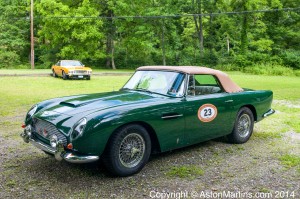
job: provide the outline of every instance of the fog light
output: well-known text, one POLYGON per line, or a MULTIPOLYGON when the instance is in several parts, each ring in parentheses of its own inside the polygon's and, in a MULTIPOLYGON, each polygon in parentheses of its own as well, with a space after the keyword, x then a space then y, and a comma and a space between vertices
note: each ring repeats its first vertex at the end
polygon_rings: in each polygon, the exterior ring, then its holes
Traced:
POLYGON ((50 145, 54 148, 56 148, 57 144, 57 137, 58 136, 54 135, 52 137, 51 135, 50 141, 50 145))

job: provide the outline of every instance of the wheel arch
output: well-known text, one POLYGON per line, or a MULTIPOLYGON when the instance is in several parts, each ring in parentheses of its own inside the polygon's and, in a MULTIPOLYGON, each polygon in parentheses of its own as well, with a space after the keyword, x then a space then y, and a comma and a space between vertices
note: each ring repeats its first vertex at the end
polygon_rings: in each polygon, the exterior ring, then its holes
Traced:
MULTIPOLYGON (((122 125, 115 129, 111 135, 110 134, 109 140, 110 140, 112 136, 118 129, 123 128, 123 127, 128 125, 135 124, 139 125, 145 128, 147 131, 150 137, 151 141, 151 154, 153 154, 161 152, 159 141, 155 131, 151 125, 145 122, 141 121, 132 121, 134 122, 129 122, 122 125)), ((106 142, 109 143, 109 142, 110 141, 106 142)))
POLYGON ((244 107, 246 107, 250 109, 253 114, 254 120, 255 121, 257 121, 257 114, 256 110, 254 106, 250 104, 246 104, 248 105, 245 105, 241 107, 240 108, 240 109, 244 107))

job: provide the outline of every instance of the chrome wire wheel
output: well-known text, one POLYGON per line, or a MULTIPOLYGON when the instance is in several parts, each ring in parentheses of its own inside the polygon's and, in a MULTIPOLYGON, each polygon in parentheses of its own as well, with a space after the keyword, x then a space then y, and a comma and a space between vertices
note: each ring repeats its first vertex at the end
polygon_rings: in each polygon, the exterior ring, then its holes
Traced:
POLYGON ((119 158, 122 165, 127 168, 132 168, 138 165, 142 160, 144 156, 145 152, 145 142, 142 136, 136 133, 130 133, 132 134, 128 134, 121 142, 119 149, 119 158))
POLYGON ((241 115, 238 121, 238 123, 237 127, 238 133, 240 137, 244 138, 248 136, 250 132, 251 123, 251 119, 249 115, 244 113, 245 114, 241 115))

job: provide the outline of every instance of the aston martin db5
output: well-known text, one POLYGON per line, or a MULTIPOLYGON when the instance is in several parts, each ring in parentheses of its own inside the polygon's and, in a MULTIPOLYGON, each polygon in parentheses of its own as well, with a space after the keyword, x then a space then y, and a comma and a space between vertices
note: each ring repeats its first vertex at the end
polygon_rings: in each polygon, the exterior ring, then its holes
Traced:
POLYGON ((144 66, 138 68, 125 85, 118 91, 90 94, 83 94, 52 99, 38 103, 29 110, 26 116, 21 135, 26 143, 30 143, 45 152, 53 155, 58 160, 62 160, 73 163, 86 163, 100 160, 113 175, 120 176, 128 176, 139 172, 147 162, 151 154, 173 150, 219 137, 227 137, 228 141, 239 144, 247 142, 252 134, 254 123, 259 121, 275 112, 271 107, 273 95, 272 91, 266 90, 254 90, 240 87, 230 79, 228 75, 220 71, 204 67, 188 66, 144 66))

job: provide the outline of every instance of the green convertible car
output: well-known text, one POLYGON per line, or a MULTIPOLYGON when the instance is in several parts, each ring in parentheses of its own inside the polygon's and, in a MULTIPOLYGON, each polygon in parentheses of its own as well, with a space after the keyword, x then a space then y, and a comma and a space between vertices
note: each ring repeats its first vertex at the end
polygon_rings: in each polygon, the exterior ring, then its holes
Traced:
POLYGON ((230 142, 239 144, 248 141, 253 131, 254 122, 259 121, 275 112, 271 107, 273 95, 272 91, 241 88, 236 84, 223 72, 203 67, 187 66, 144 66, 138 68, 134 74, 124 86, 118 91, 104 93, 84 94, 46 100, 35 105, 28 111, 23 126, 24 130, 21 135, 26 143, 30 143, 47 153, 54 155, 57 160, 63 160, 73 163, 85 163, 101 160, 112 174, 119 176, 127 176, 139 172, 147 162, 151 153, 163 152, 183 147, 226 135, 230 142))

